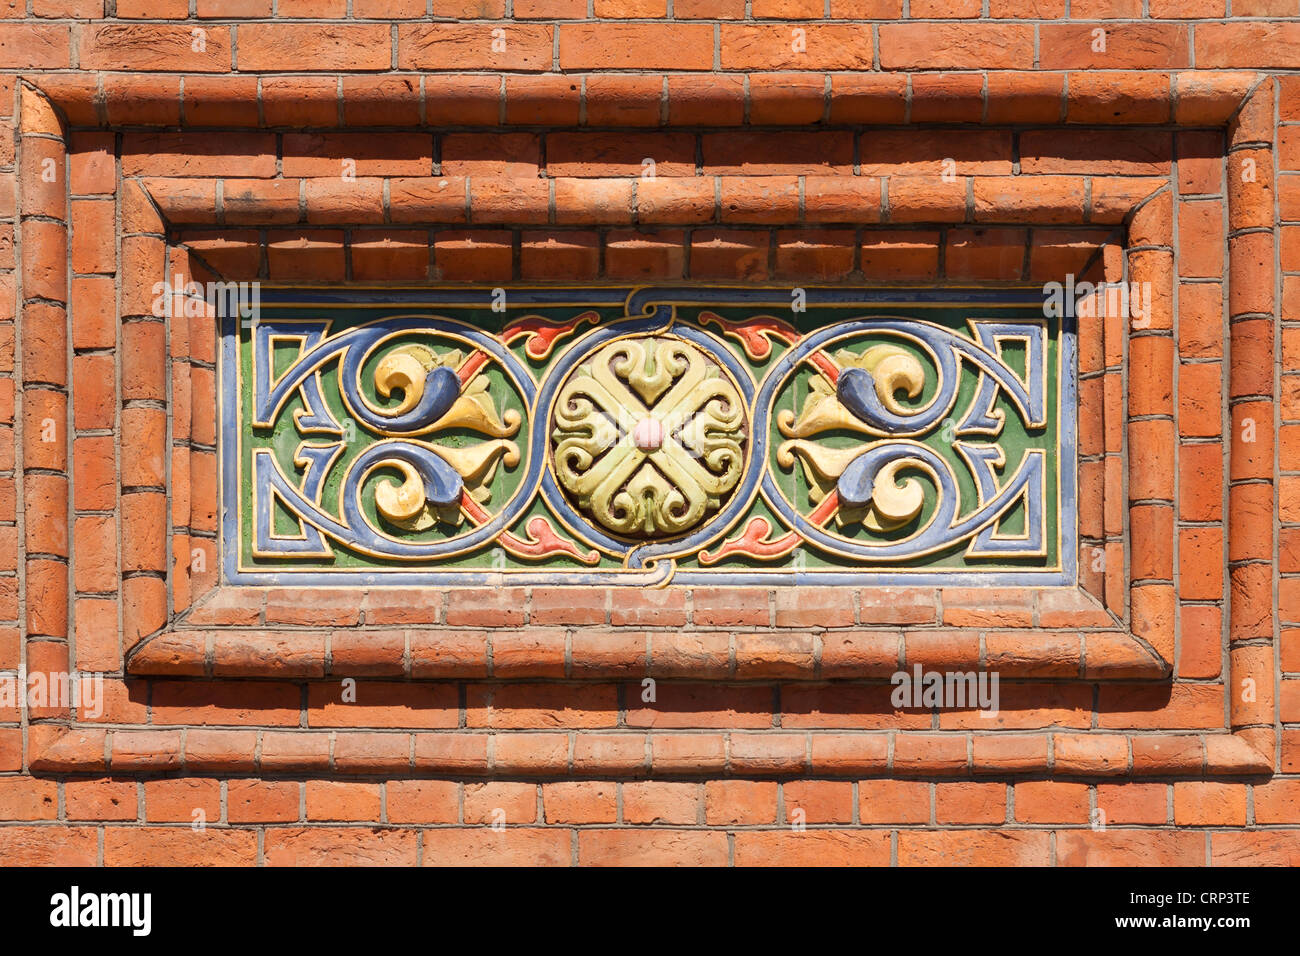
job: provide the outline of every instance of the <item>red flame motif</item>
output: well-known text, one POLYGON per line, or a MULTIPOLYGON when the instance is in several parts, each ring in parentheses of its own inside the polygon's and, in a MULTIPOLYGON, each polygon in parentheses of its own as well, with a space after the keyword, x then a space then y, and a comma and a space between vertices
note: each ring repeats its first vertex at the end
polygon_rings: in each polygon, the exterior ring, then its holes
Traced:
POLYGON ((524 349, 529 358, 540 361, 548 357, 559 340, 572 334, 584 322, 595 324, 599 319, 599 315, 596 311, 588 310, 564 322, 554 322, 538 315, 524 316, 508 324, 501 334, 502 340, 508 344, 521 337, 528 336, 528 341, 524 349))

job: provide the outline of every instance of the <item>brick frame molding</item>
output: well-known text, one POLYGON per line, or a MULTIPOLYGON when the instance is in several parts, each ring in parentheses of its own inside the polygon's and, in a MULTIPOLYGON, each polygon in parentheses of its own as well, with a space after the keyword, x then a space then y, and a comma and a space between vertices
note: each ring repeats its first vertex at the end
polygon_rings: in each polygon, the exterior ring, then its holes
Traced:
MULTIPOLYGON (((916 613, 884 631, 865 630, 860 595, 846 608, 819 597, 843 627, 813 628, 774 594, 766 621, 719 621, 715 636, 675 635, 676 607, 652 607, 613 644, 586 640, 572 626, 616 623, 606 595, 586 620, 549 616, 558 603, 544 595, 461 590, 439 597, 431 620, 409 615, 378 588, 324 634, 308 627, 323 614, 317 595, 304 607, 302 593, 215 588, 216 559, 194 579, 170 557, 215 533, 215 434, 209 442, 204 409, 215 405, 210 316, 179 324, 150 320, 148 289, 176 270, 199 276, 217 260, 176 233, 201 224, 221 243, 262 248, 240 234, 284 223, 274 192, 220 205, 216 181, 147 176, 124 181, 111 237, 120 270, 122 379, 120 506, 122 557, 120 659, 128 676, 314 678, 334 674, 447 679, 501 677, 848 680, 885 677, 901 666, 992 668, 1024 679, 1150 680, 1170 675, 1181 607, 1170 574, 1134 565, 1133 555, 1177 554, 1174 461, 1179 440, 1174 390, 1132 386, 1139 373, 1173 381, 1178 210, 1168 183, 1136 182, 1130 194, 1103 190, 1086 210, 1065 187, 1057 204, 1029 204, 1010 176, 983 206, 989 222, 1127 227, 1123 260, 1098 263, 1099 275, 1153 283, 1172 321, 1138 335, 1097 328, 1097 348, 1081 352, 1081 371, 1097 383, 1080 414, 1126 399, 1126 422, 1103 421, 1092 487, 1104 489, 1095 540, 1128 572, 1087 582, 1077 600, 1043 591, 1029 621, 1007 621, 995 593, 954 590, 890 597, 916 613), (494 624, 531 625, 521 668, 511 671, 508 635, 474 629, 494 624), (1014 626, 1050 627, 1060 621, 1060 636, 1016 634, 1014 626), (535 619, 500 617, 505 606, 544 612, 535 619)), ((927 735, 897 728, 862 734, 789 733, 773 747, 733 732, 724 754, 678 762, 651 752, 641 734, 581 760, 566 747, 523 757, 481 733, 386 733, 386 757, 350 762, 344 733, 103 729, 73 723, 67 712, 33 713, 28 765, 38 771, 209 770, 631 774, 659 772, 870 774, 990 773, 1236 775, 1267 773, 1275 766, 1272 459, 1233 440, 1229 459, 1226 525, 1231 599, 1227 689, 1250 677, 1259 689, 1253 700, 1230 694, 1228 733, 1083 733, 927 735)), ((69 631, 81 612, 68 534, 32 537, 63 525, 77 545, 78 481, 72 447, 78 397, 66 307, 76 277, 52 265, 68 261, 69 197, 26 175, 21 200, 22 424, 29 433, 50 417, 71 423, 66 444, 22 441, 20 465, 28 537, 28 663, 80 666, 69 631)), ((1228 407, 1234 436, 1247 416, 1275 420, 1272 360, 1276 322, 1272 188, 1275 84, 1247 74, 1176 75, 1166 82, 1144 75, 1100 91, 1062 82, 1056 122, 1107 123, 1105 104, 1124 103, 1123 116, 1180 128, 1224 127, 1228 153, 1269 163, 1255 190, 1228 177, 1228 407)), ((177 88, 128 77, 82 83, 43 75, 25 84, 21 104, 22 168, 68 155, 65 125, 173 125, 193 109, 177 88)), ((480 192, 470 176, 459 208, 429 189, 409 210, 415 220, 547 226, 562 206, 595 223, 674 225, 673 203, 646 204, 622 182, 490 183, 480 192)), ((740 89, 687 78, 667 85, 666 124, 761 122, 767 105, 740 89), (674 88, 697 112, 673 113, 674 88)), ((709 209, 722 222, 881 223, 882 205, 869 189, 835 197, 829 220, 809 218, 809 177, 797 177, 799 199, 709 209)), ((825 95, 825 116, 847 123, 895 122, 897 76, 887 84, 825 95)), ((490 126, 512 114, 509 86, 470 88, 448 108, 449 123, 490 126)), ((364 222, 378 210, 393 227, 391 206, 361 212, 325 193, 313 204, 309 180, 275 188, 305 202, 307 225, 364 222)), ((932 202, 890 191, 889 223, 947 221, 932 202)), ((530 123, 565 116, 573 93, 564 83, 531 95, 530 123)), ((1015 85, 980 92, 984 117, 1010 115, 1015 85)), ((725 595, 682 597, 682 622, 691 619, 725 595)), ((813 183, 812 196, 834 195, 830 184, 813 183)), ((338 94, 322 87, 318 105, 327 106, 338 94)), ((301 268, 313 270, 308 243, 301 268)))

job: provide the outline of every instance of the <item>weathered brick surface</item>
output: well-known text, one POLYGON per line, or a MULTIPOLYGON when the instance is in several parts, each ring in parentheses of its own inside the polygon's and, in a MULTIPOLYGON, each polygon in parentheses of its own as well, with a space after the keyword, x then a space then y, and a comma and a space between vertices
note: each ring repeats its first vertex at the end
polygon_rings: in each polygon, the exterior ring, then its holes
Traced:
POLYGON ((421 4, 213 5, 200 1, 194 15, 119 2, 112 17, 41 9, 0 23, 0 679, 26 672, 104 679, 97 708, 54 702, 0 708, 0 858, 16 864, 548 864, 978 863, 1008 865, 1295 863, 1300 821, 1300 297, 1299 27, 1286 4, 1119 4, 1091 11, 1044 3, 945 4, 675 2, 540 2, 464 4, 424 23, 421 4), (216 327, 209 313, 160 320, 150 290, 168 275, 317 282, 572 280, 980 283, 1058 281, 1064 274, 1150 283, 1153 311, 1141 327, 1112 319, 1079 321, 1080 589, 1037 594, 930 588, 752 592, 725 588, 568 592, 536 588, 418 593, 221 588, 216 566, 216 327), (913 667, 997 671, 1004 682, 999 716, 893 705, 889 676, 913 667))

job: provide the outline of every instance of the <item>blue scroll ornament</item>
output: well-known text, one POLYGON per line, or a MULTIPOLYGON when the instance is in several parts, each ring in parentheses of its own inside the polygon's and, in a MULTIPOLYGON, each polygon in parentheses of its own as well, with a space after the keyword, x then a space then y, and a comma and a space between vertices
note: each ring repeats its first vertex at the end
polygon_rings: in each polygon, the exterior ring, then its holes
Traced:
MULTIPOLYGON (((935 484, 937 497, 934 511, 919 531, 903 540, 859 541, 831 534, 801 515, 778 489, 769 471, 762 478, 762 495, 778 516, 810 543, 831 554, 871 561, 902 561, 941 550, 983 530, 1008 509, 1036 479, 1041 489, 1041 459, 1028 457, 1009 484, 970 515, 959 517, 960 495, 956 478, 949 464, 933 450, 916 441, 890 437, 923 435, 948 415, 957 398, 959 361, 968 360, 986 379, 1004 391, 1028 423, 1039 418, 1043 394, 1041 387, 1028 388, 990 349, 936 325, 904 319, 876 318, 854 320, 812 333, 782 357, 768 374, 759 390, 754 427, 756 434, 764 434, 775 397, 801 364, 815 352, 851 338, 879 334, 918 341, 933 357, 938 374, 936 395, 913 415, 889 410, 880 399, 872 373, 857 367, 844 368, 836 380, 836 398, 851 414, 884 439, 871 444, 843 469, 835 488, 844 504, 864 506, 878 493, 877 482, 885 473, 891 482, 903 470, 922 472, 935 484)), ((920 492, 911 476, 889 492, 914 497, 920 492)))

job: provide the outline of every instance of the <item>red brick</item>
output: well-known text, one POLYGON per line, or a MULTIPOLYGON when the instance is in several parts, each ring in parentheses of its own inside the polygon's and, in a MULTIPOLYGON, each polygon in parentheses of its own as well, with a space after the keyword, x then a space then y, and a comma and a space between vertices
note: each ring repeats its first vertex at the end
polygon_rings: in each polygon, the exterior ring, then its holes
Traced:
MULTIPOLYGON (((453 66, 459 70, 547 71, 551 64, 554 28, 550 25, 514 24, 502 28, 486 23, 434 23, 398 25, 397 64, 400 69, 438 70, 453 66), (494 48, 493 29, 504 29, 505 49, 494 48)), ((323 67, 329 69, 353 70, 371 68, 385 69, 389 67, 390 45, 387 26, 377 25, 383 32, 382 38, 367 41, 375 45, 375 56, 382 54, 383 63, 376 67, 361 67, 355 64, 323 67)))
POLYGON ((263 851, 266 864, 273 866, 380 866, 415 865, 417 858, 417 832, 412 830, 388 829, 373 827, 326 827, 280 828, 267 828, 263 851))
POLYGON ((880 44, 880 65, 887 70, 920 68, 925 69, 1025 69, 1034 66, 1034 29, 1028 25, 978 24, 885 24, 879 28, 880 44))
POLYGON ((285 62, 298 62, 309 65, 314 71, 388 69, 391 63, 390 29, 384 24, 320 24, 254 23, 240 25, 237 68, 243 71, 276 70, 285 62))
POLYGON ((742 831, 736 833, 735 864, 741 866, 887 866, 890 858, 890 844, 887 833, 882 831, 826 830, 797 831, 787 830, 742 831))
POLYGON ((381 800, 380 788, 378 784, 342 782, 318 780, 308 780, 305 786, 305 805, 308 820, 334 821, 374 821, 379 819, 381 800))
MULTIPOLYGON (((671 24, 567 23, 559 26, 559 67, 563 71, 621 69, 711 70, 713 66, 713 29, 707 24, 671 24)), ((546 46, 547 66, 551 49, 548 30, 546 46)), ((502 65, 493 61, 488 68, 500 69, 502 65)))
POLYGON ((559 823, 589 824, 594 823, 617 823, 617 784, 606 781, 562 781, 542 785, 542 792, 545 820, 548 824, 559 823))
POLYGON ((389 821, 393 823, 423 824, 434 823, 457 823, 459 815, 459 786, 455 781, 433 780, 392 780, 386 786, 386 808, 389 821))
POLYGON ((300 819, 300 791, 303 784, 293 781, 271 781, 252 779, 238 779, 227 782, 227 815, 230 823, 294 822, 300 819))
POLYGON ((1008 867, 1046 866, 1050 858, 1049 833, 1045 831, 985 830, 912 830, 899 830, 898 843, 898 863, 902 866, 969 866, 973 865, 1008 867))

